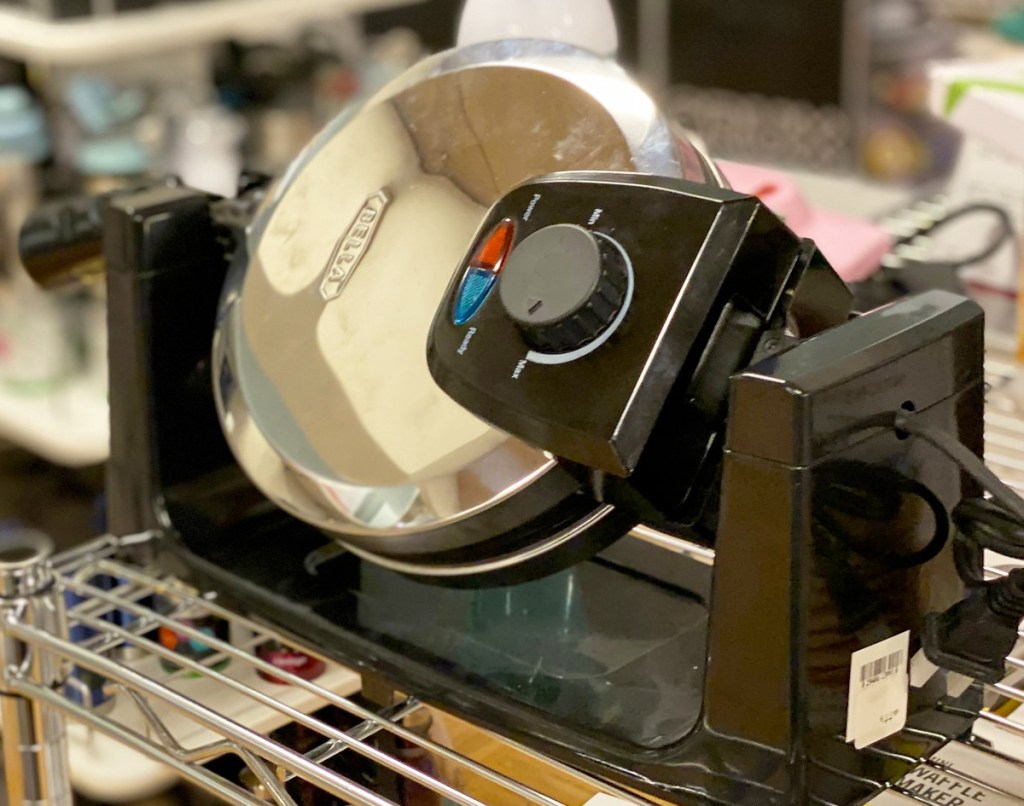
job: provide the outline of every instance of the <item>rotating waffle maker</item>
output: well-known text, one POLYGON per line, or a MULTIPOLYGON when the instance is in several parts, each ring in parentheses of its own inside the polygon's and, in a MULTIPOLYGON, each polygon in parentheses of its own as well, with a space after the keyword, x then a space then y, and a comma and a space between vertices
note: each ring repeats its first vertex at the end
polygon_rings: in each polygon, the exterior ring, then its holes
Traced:
POLYGON ((945 511, 976 489, 931 443, 897 430, 883 414, 910 410, 981 455, 983 322, 980 310, 967 300, 938 291, 855 317, 845 288, 813 243, 799 239, 757 199, 728 190, 717 171, 615 64, 565 44, 516 39, 470 46, 429 58, 325 130, 279 180, 247 177, 238 199, 220 200, 172 182, 123 191, 33 223, 22 246, 30 270, 85 252, 89 229, 102 233, 109 307, 112 448, 107 487, 109 529, 117 535, 159 532, 162 564, 262 616, 391 689, 407 692, 556 759, 672 803, 861 804, 973 722, 975 693, 949 694, 941 678, 905 692, 897 709, 859 727, 848 719, 861 688, 901 675, 931 612, 947 610, 964 596, 945 525, 945 511), (858 667, 856 660, 894 640, 899 648, 858 667))
POLYGON ((619 537, 628 523, 588 495, 581 481, 552 457, 485 423, 449 398, 430 378, 424 349, 434 309, 471 238, 494 203, 525 180, 557 170, 622 170, 715 183, 715 171, 690 144, 675 137, 648 97, 614 64, 571 46, 526 39, 498 45, 484 43, 427 60, 340 124, 327 129, 272 192, 248 231, 245 255, 228 279, 214 348, 217 400, 229 445, 251 479, 279 507, 339 538, 353 552, 451 578, 514 567, 522 575, 524 555, 545 556, 540 570, 550 570, 554 553, 570 562, 619 537))

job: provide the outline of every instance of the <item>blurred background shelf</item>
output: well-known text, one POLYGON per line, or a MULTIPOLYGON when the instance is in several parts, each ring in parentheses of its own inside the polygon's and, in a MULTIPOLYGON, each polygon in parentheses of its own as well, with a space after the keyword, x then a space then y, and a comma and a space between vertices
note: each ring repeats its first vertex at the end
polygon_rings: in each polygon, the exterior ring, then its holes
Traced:
POLYGON ((83 467, 105 461, 109 453, 108 407, 105 391, 92 378, 80 377, 68 381, 52 391, 31 395, 16 395, 0 386, 0 437, 55 464, 67 467, 83 467))
POLYGON ((155 54, 179 48, 199 46, 230 38, 280 35, 283 31, 313 19, 415 4, 418 0, 207 0, 203 2, 176 3, 112 15, 60 20, 45 20, 24 10, 0 7, 0 55, 32 62, 67 65, 78 65, 109 61, 112 55, 123 58, 155 54))

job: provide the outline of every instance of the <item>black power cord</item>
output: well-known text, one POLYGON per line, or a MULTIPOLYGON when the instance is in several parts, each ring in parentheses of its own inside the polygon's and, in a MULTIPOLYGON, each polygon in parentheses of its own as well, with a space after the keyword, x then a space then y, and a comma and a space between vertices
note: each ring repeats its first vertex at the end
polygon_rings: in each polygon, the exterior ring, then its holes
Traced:
POLYGON ((950 458, 992 497, 965 499, 954 508, 951 518, 956 528, 954 551, 958 572, 967 586, 967 594, 963 600, 942 613, 929 614, 926 619, 922 642, 926 658, 937 666, 989 683, 999 682, 1006 674, 1005 661, 1016 645, 1021 622, 1024 618, 1024 568, 1015 569, 1002 578, 987 580, 979 573, 984 550, 990 549, 1011 558, 1024 560, 1024 501, 989 469, 979 457, 949 433, 926 425, 908 412, 893 414, 893 426, 897 431, 920 438, 950 458))
POLYGON ((925 485, 891 468, 854 460, 843 460, 828 463, 818 474, 817 481, 827 492, 821 503, 815 502, 814 515, 819 525, 848 551, 880 566, 898 570, 915 568, 937 557, 948 542, 949 530, 948 518, 942 501, 925 485), (853 516, 880 524, 893 521, 900 513, 906 495, 919 500, 931 511, 935 524, 932 537, 923 548, 909 553, 889 551, 882 546, 873 545, 869 548, 850 538, 841 517, 853 516))
POLYGON ((830 460, 816 470, 812 498, 812 533, 818 572, 835 603, 842 634, 856 633, 893 609, 903 572, 927 563, 940 554, 949 541, 950 523, 945 505, 927 486, 892 468, 857 460, 830 460), (907 530, 923 507, 930 512, 934 526, 931 536, 920 549, 908 545, 907 530))
MULTIPOLYGON (((950 260, 940 261, 926 261, 928 264, 950 269, 960 269, 984 261, 993 255, 1009 240, 1013 239, 1015 230, 1011 217, 1003 207, 989 202, 979 202, 965 205, 954 209, 924 228, 909 236, 895 240, 894 247, 906 244, 923 235, 928 235, 946 227, 952 223, 965 217, 980 214, 989 214, 996 218, 999 226, 989 242, 976 253, 950 260)), ((918 261, 906 260, 911 266, 918 261)))
POLYGON ((862 311, 870 310, 917 292, 938 288, 957 293, 965 293, 959 275, 959 270, 986 260, 996 253, 1005 243, 1016 243, 1014 224, 1008 212, 998 205, 987 202, 977 202, 955 208, 942 216, 914 229, 912 233, 893 241, 893 250, 910 243, 919 237, 933 233, 969 216, 982 215, 994 217, 996 225, 988 242, 975 253, 946 260, 936 259, 917 260, 901 256, 899 267, 883 265, 879 271, 866 280, 852 285, 855 297, 855 309, 862 311))

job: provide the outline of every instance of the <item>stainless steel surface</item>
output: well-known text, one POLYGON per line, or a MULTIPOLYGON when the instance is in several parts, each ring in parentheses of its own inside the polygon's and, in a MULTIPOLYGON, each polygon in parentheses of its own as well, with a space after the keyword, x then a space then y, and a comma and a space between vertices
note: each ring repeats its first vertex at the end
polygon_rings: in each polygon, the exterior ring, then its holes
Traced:
MULTIPOLYGON (((444 290, 491 204, 520 182, 551 171, 581 169, 636 171, 708 181, 706 158, 685 142, 678 142, 650 99, 615 63, 558 43, 523 40, 472 46, 427 59, 391 84, 356 113, 329 126, 278 183, 248 234, 249 265, 236 267, 227 284, 214 350, 217 400, 227 437, 242 467, 271 499, 296 516, 376 554, 422 553, 416 540, 443 527, 470 519, 541 479, 554 468, 553 459, 487 426, 449 400, 430 378, 425 357, 428 329, 444 290)), ((429 551, 458 549, 483 539, 470 528, 448 531, 429 551)))
POLYGON ((0 598, 11 599, 32 595, 46 589, 51 579, 51 575, 46 563, 53 550, 53 545, 49 538, 35 530, 19 529, 0 530, 0 598))
POLYGON ((715 553, 713 549, 673 536, 667 535, 645 526, 636 526, 630 533, 631 536, 678 554, 682 554, 705 565, 714 566, 715 553))
POLYGON ((348 547, 351 552, 363 558, 400 573, 440 578, 464 576, 470 574, 490 573, 504 570, 554 550, 563 545, 611 513, 613 508, 609 505, 600 505, 584 518, 549 537, 541 539, 527 547, 501 556, 463 564, 433 564, 427 565, 411 563, 365 551, 354 546, 348 547))
MULTIPOLYGON (((43 688, 59 685, 64 678, 65 668, 58 658, 6 631, 0 634, 0 723, 3 727, 3 768, 8 805, 13 806, 70 806, 72 798, 68 772, 65 724, 63 715, 43 701, 26 696, 14 683, 23 681, 43 688)), ((5 624, 15 620, 28 628, 66 642, 68 633, 64 614, 63 599, 48 563, 52 544, 41 534, 14 530, 0 536, 0 617, 5 624)))
MULTIPOLYGON (((423 576, 446 577, 460 576, 469 573, 488 573, 508 568, 559 547, 598 520, 611 512, 611 506, 603 506, 583 520, 527 548, 491 560, 460 566, 433 565, 421 566, 365 552, 355 547, 348 547, 353 553, 395 571, 423 576)), ((629 532, 630 537, 640 539, 677 554, 682 554, 705 565, 713 565, 715 554, 713 549, 664 533, 640 524, 629 532)))

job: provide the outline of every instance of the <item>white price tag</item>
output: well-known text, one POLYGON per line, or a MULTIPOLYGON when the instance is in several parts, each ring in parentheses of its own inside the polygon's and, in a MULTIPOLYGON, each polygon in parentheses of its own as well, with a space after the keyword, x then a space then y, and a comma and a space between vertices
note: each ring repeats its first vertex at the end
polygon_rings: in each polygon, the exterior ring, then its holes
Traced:
POLYGON ((901 634, 853 653, 851 659, 846 740, 860 749, 895 734, 906 725, 909 694, 909 657, 910 631, 901 634))

